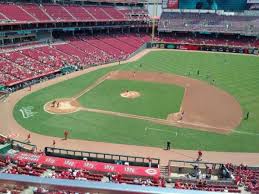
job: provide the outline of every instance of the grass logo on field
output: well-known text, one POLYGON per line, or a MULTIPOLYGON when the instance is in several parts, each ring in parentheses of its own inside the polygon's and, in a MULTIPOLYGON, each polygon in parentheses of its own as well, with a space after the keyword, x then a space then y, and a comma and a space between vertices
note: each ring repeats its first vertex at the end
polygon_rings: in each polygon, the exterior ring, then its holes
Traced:
POLYGON ((26 119, 32 117, 36 114, 37 114, 37 112, 33 112, 34 107, 32 106, 26 106, 28 107, 23 107, 19 110, 21 113, 24 119, 26 119))

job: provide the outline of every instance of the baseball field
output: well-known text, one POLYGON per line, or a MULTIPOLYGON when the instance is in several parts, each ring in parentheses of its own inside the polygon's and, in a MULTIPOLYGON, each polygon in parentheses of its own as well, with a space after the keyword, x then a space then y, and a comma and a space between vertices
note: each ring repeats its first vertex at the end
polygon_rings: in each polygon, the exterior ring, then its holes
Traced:
POLYGON ((171 141, 174 148, 187 149, 197 149, 219 151, 259 152, 259 57, 232 54, 170 51, 153 51, 134 62, 104 68, 64 81, 29 94, 20 100, 15 106, 13 114, 17 122, 25 128, 36 133, 57 137, 63 137, 64 130, 68 130, 70 138, 114 143, 163 147, 166 141, 171 141), (244 119, 248 114, 248 119, 244 119))

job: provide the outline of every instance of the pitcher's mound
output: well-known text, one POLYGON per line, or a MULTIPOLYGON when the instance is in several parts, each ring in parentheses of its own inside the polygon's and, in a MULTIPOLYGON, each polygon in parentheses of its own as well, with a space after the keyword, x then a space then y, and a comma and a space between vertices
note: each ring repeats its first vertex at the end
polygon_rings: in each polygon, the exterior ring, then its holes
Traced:
POLYGON ((136 91, 126 91, 120 94, 121 96, 121 97, 125 98, 129 98, 132 99, 136 98, 140 96, 140 93, 136 91))
POLYGON ((80 110, 80 105, 76 100, 72 99, 58 99, 51 101, 46 104, 45 103, 44 110, 47 112, 54 114, 66 114, 76 112, 79 110, 80 110))

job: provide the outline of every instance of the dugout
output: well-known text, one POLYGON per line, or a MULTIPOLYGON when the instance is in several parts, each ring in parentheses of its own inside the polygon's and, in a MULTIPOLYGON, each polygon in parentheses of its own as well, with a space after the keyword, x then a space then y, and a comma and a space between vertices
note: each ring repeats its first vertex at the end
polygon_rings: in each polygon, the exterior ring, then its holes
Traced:
POLYGON ((105 153, 92 152, 75 150, 71 150, 59 148, 49 147, 45 147, 44 151, 46 156, 60 157, 62 158, 73 159, 82 160, 86 157, 87 161, 92 161, 108 163, 121 164, 125 164, 127 161, 129 165, 136 166, 149 167, 150 160, 151 162, 151 167, 155 168, 159 168, 160 160, 161 159, 155 158, 149 158, 132 156, 115 154, 105 153))

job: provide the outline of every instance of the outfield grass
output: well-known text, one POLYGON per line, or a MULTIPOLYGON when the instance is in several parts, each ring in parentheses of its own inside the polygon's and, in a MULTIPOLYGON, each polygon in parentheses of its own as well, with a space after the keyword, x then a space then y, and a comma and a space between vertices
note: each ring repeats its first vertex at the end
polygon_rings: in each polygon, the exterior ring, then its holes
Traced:
MULTIPOLYGON (((167 140, 171 140, 174 148, 228 151, 259 152, 259 134, 259 122, 259 57, 234 55, 230 54, 189 52, 167 51, 161 51, 157 52, 152 52, 145 56, 137 62, 126 64, 115 67, 102 69, 49 87, 27 96, 17 103, 13 112, 16 119, 21 125, 30 130, 42 134, 61 137, 63 136, 64 126, 71 131, 72 138, 109 142, 129 144, 155 146, 162 147, 167 140), (187 129, 182 129, 155 124, 146 121, 117 117, 95 113, 81 112, 65 115, 51 115, 43 111, 43 105, 52 99, 64 97, 71 97, 94 82, 97 78, 112 70, 125 70, 155 71, 172 73, 189 76, 193 78, 203 80, 209 82, 214 79, 216 85, 233 95, 240 103, 244 112, 250 111, 250 119, 242 122, 236 130, 242 133, 252 133, 248 134, 233 133, 228 135, 224 135, 187 129), (19 111, 20 107, 34 106, 34 111, 38 113, 28 119, 23 119, 19 111), (200 76, 195 75, 198 69, 200 72, 200 76), (139 66, 140 62, 142 65, 141 69, 139 66), (154 130, 155 129, 160 129, 160 131, 154 130)), ((159 98, 158 103, 162 103, 159 98)))
POLYGON ((106 80, 90 91, 79 98, 80 104, 85 107, 112 111, 132 114, 152 117, 166 119, 169 113, 179 112, 181 103, 183 98, 184 88, 175 85, 169 84, 165 84, 145 82, 141 81, 121 80, 106 80), (126 91, 126 90, 139 92, 141 96, 137 98, 133 99, 123 98, 119 94, 126 91))

